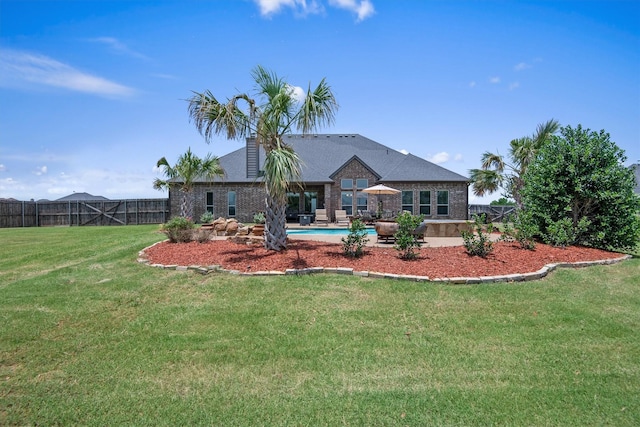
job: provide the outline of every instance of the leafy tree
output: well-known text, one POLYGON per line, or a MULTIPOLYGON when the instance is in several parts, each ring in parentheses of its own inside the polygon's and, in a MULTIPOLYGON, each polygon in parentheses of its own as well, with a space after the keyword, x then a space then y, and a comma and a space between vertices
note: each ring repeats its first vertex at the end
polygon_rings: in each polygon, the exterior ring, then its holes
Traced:
POLYGON ((602 129, 599 133, 584 129, 579 125, 575 129, 569 126, 560 129, 561 136, 554 136, 551 141, 539 150, 537 158, 529 167, 524 176, 523 201, 532 221, 546 241, 559 245, 580 244, 605 249, 627 249, 635 247, 640 237, 640 219, 638 215, 640 200, 634 193, 635 178, 631 170, 622 165, 626 158, 623 151, 610 139, 610 135, 602 129))
POLYGON ((224 171, 220 165, 218 158, 209 154, 203 159, 191 153, 190 146, 186 153, 179 156, 178 160, 174 166, 170 165, 164 156, 158 160, 157 167, 163 168, 163 173, 167 179, 163 180, 158 178, 154 179, 153 188, 160 190, 167 189, 172 185, 178 185, 182 193, 181 210, 181 217, 193 218, 193 199, 192 192, 197 178, 204 178, 212 181, 215 177, 224 175, 224 171))
POLYGON ((515 205, 515 202, 504 197, 499 198, 501 199, 491 201, 490 204, 492 206, 511 206, 515 205))
POLYGON ((257 142, 266 152, 263 181, 266 189, 266 209, 265 248, 275 250, 286 249, 286 216, 287 194, 292 184, 300 181, 300 159, 291 147, 285 143, 283 136, 296 130, 304 134, 312 133, 323 126, 333 123, 338 106, 333 94, 324 78, 312 92, 310 85, 303 99, 299 102, 294 88, 276 75, 258 66, 251 72, 256 84, 255 94, 263 104, 258 104, 255 99, 247 94, 241 93, 229 99, 224 103, 219 102, 211 92, 196 93, 189 99, 189 114, 199 132, 204 136, 208 143, 214 135, 224 134, 228 139, 242 139, 254 134, 257 142))
POLYGON ((361 220, 356 218, 351 223, 349 229, 349 234, 341 239, 343 246, 343 253, 348 256, 353 258, 357 258, 363 255, 366 244, 369 240, 367 237, 367 232, 365 224, 361 220))
POLYGON ((485 258, 493 251, 494 243, 490 238, 494 228, 493 223, 488 222, 485 214, 480 215, 474 215, 474 223, 468 222, 466 223, 470 225, 471 230, 465 230, 461 231, 461 236, 463 239, 463 243, 469 255, 474 256, 478 256, 485 258))
POLYGON ((416 228, 423 222, 424 215, 414 215, 409 212, 405 211, 398 215, 396 221, 399 225, 398 230, 394 235, 396 241, 394 247, 400 254, 400 258, 410 260, 416 258, 418 254, 414 250, 420 247, 420 244, 415 233, 416 228))
POLYGON ((524 183, 522 177, 538 151, 559 129, 559 124, 556 120, 552 119, 538 126, 533 136, 515 139, 510 142, 509 157, 509 162, 502 155, 486 152, 482 155, 482 164, 481 169, 470 169, 470 175, 473 191, 476 196, 482 196, 493 193, 502 187, 505 191, 505 196, 514 200, 517 207, 522 209, 521 192, 524 183))

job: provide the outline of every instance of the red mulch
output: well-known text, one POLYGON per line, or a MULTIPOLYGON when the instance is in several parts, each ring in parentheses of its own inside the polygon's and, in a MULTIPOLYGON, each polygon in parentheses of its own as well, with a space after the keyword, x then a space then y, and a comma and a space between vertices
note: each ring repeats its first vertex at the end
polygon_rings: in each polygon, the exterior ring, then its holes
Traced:
POLYGON ((534 251, 521 249, 518 244, 502 242, 495 243, 494 250, 487 258, 469 256, 463 246, 449 247, 422 247, 416 260, 401 260, 398 252, 391 246, 387 248, 367 247, 364 257, 354 259, 344 256, 340 244, 300 240, 290 240, 287 250, 279 252, 269 251, 260 246, 242 244, 220 240, 203 243, 196 242, 175 244, 162 242, 144 251, 150 264, 178 265, 183 266, 198 265, 202 266, 219 265, 223 268, 242 272, 281 271, 314 267, 335 268, 351 268, 355 271, 363 271, 422 276, 437 278, 494 276, 535 272, 547 264, 614 259, 623 256, 618 253, 583 247, 558 248, 538 243, 534 251))

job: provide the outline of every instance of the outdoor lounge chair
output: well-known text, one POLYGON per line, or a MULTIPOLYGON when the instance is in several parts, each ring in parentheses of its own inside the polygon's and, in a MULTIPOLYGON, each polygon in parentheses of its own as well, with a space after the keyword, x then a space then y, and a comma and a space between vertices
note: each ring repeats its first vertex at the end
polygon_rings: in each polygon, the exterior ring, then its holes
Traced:
POLYGON ((326 211, 326 209, 316 209, 315 214, 315 225, 319 225, 324 224, 322 225, 327 225, 329 224, 329 220, 326 211))
POLYGON ((339 225, 344 225, 349 226, 350 222, 350 221, 346 213, 346 210, 336 210, 335 212, 336 224, 339 225))

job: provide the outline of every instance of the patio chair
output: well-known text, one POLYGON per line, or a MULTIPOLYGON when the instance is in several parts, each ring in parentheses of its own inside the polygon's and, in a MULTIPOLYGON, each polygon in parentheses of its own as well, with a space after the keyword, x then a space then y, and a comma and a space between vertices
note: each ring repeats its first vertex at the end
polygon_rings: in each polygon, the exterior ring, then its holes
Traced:
POLYGON ((335 212, 336 224, 339 225, 344 225, 349 226, 350 222, 350 221, 346 213, 346 210, 336 210, 335 212))
POLYGON ((329 224, 329 219, 326 212, 326 209, 316 209, 315 214, 315 225, 320 225, 322 224, 326 226, 329 224))
POLYGON ((373 223, 375 218, 374 217, 369 211, 359 211, 360 214, 359 217, 365 224, 371 224, 373 223))
POLYGON ((424 222, 420 222, 422 223, 416 227, 413 231, 412 233, 416 240, 424 242, 427 226, 428 225, 424 222))

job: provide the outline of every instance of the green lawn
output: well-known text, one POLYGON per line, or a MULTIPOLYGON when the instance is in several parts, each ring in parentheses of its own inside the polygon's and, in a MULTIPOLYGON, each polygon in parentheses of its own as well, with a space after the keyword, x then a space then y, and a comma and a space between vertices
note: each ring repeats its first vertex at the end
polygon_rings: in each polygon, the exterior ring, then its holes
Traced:
POLYGON ((315 425, 640 425, 640 257, 616 265, 560 270, 537 282, 458 286, 329 275, 254 278, 162 270, 136 263, 137 251, 163 238, 155 226, 0 229, 0 425, 315 425))

